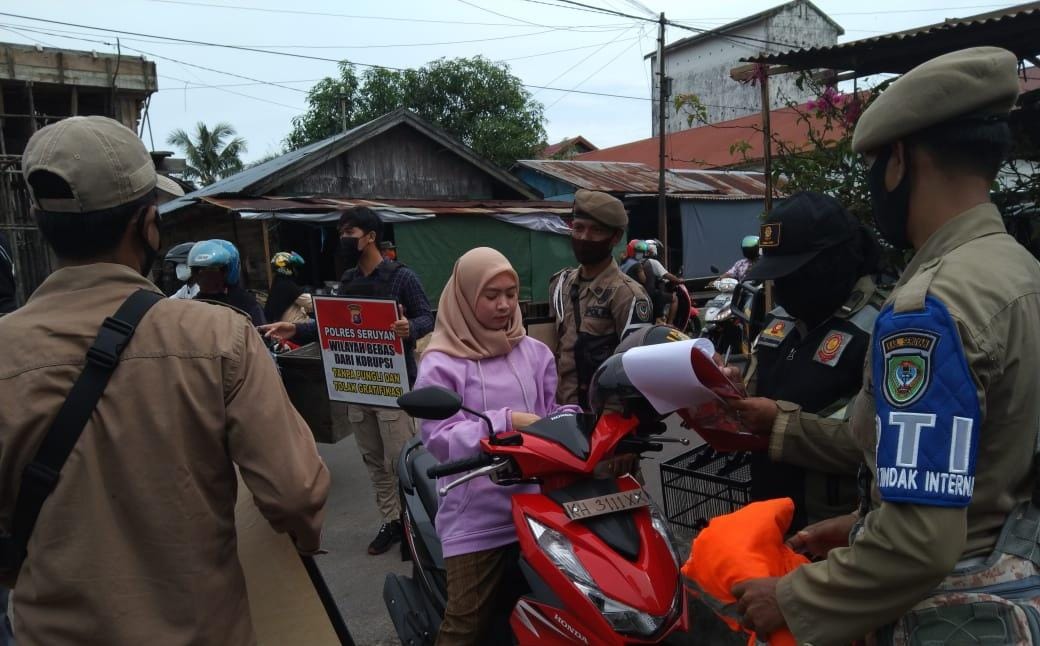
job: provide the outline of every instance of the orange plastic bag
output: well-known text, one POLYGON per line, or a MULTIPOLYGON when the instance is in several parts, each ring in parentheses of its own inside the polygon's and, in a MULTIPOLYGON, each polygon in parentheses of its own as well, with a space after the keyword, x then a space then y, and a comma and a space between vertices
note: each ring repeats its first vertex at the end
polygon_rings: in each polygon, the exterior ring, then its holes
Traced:
MULTIPOLYGON (((694 541, 690 557, 682 569, 684 575, 696 583, 701 594, 708 597, 709 605, 718 608, 737 602, 730 590, 736 584, 750 579, 782 576, 809 562, 807 558, 795 552, 785 545, 784 536, 793 518, 794 504, 790 497, 752 503, 735 512, 714 518, 694 541)), ((773 634, 767 642, 772 646, 795 646, 794 637, 786 628, 773 634)), ((718 613, 731 629, 738 631, 744 630, 734 617, 718 613)), ((755 644, 755 636, 752 632, 749 644, 755 644)))

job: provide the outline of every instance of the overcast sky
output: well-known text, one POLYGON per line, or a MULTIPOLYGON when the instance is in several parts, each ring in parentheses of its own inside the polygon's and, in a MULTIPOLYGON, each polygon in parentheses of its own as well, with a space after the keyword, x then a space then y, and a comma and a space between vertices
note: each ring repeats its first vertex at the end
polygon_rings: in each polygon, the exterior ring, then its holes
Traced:
MULTIPOLYGON (((144 36, 119 35, 124 53, 142 55, 156 62, 160 89, 151 101, 151 130, 156 149, 162 149, 171 130, 227 120, 248 142, 248 161, 280 150, 292 117, 305 111, 307 89, 317 80, 337 73, 333 59, 397 67, 416 67, 436 58, 480 55, 509 64, 514 74, 527 84, 637 97, 615 98, 551 90, 531 90, 546 109, 549 142, 580 134, 602 148, 650 136, 650 70, 642 56, 655 48, 656 24, 557 6, 557 0, 133 0, 0 0, 1 12, 80 25, 72 27, 0 15, 1 40, 114 53, 116 33, 85 28, 89 27, 259 48, 332 60, 322 61, 172 42, 144 36)), ((878 1, 816 0, 816 4, 847 30, 842 42, 997 9, 1014 3, 971 4, 971 0, 878 1)), ((781 3, 775 0, 731 0, 711 3, 697 0, 641 0, 653 12, 665 11, 667 18, 701 28, 715 27, 781 3)), ((650 17, 634 0, 584 0, 589 4, 650 17)), ((691 32, 668 28, 668 41, 688 36, 691 32)))

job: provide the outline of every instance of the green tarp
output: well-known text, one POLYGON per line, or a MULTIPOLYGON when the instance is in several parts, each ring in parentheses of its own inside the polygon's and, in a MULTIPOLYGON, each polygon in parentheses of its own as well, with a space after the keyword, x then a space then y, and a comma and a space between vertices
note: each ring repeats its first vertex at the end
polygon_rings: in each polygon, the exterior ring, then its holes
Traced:
MULTIPOLYGON (((548 301, 548 281, 560 269, 576 265, 568 236, 536 231, 487 217, 441 215, 432 219, 411 223, 394 223, 394 231, 399 260, 413 269, 420 278, 434 308, 451 273, 455 261, 468 250, 480 246, 492 247, 503 253, 512 263, 520 278, 520 299, 538 302, 548 301)), ((618 250, 623 248, 623 240, 618 250)))

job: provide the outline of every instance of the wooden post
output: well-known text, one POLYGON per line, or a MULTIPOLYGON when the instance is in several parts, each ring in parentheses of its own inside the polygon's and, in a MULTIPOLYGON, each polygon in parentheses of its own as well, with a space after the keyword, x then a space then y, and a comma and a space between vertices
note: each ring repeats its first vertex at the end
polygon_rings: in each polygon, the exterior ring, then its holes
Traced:
POLYGON ((270 262, 271 256, 269 233, 266 220, 258 220, 262 230, 262 235, 265 258, 264 256, 267 278, 267 283, 269 287, 273 282, 273 276, 272 267, 270 262))
POLYGON ((765 66, 759 66, 762 72, 759 76, 761 87, 763 144, 764 180, 766 189, 764 200, 765 211, 768 215, 772 208, 773 187, 772 176, 771 130, 770 123, 770 102, 768 74, 764 74, 765 66))
POLYGON ((667 269, 669 253, 666 189, 666 112, 667 88, 664 59, 665 43, 665 28, 666 22, 665 15, 662 11, 659 18, 658 59, 658 128, 659 150, 658 213, 658 234, 662 247, 659 251, 661 262, 667 269))
POLYGON ((30 80, 26 82, 28 98, 30 121, 30 132, 35 133, 38 129, 37 127, 33 84, 30 80))

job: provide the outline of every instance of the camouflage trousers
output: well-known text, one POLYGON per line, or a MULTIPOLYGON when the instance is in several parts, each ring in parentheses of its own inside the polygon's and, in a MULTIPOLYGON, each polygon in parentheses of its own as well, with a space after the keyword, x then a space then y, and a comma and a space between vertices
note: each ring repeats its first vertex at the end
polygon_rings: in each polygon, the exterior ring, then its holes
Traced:
POLYGON ((957 568, 926 598, 893 624, 878 631, 867 643, 882 646, 939 646, 967 644, 975 646, 1026 646, 1040 643, 1040 567, 1027 559, 999 552, 995 552, 980 563, 966 564, 957 568))

